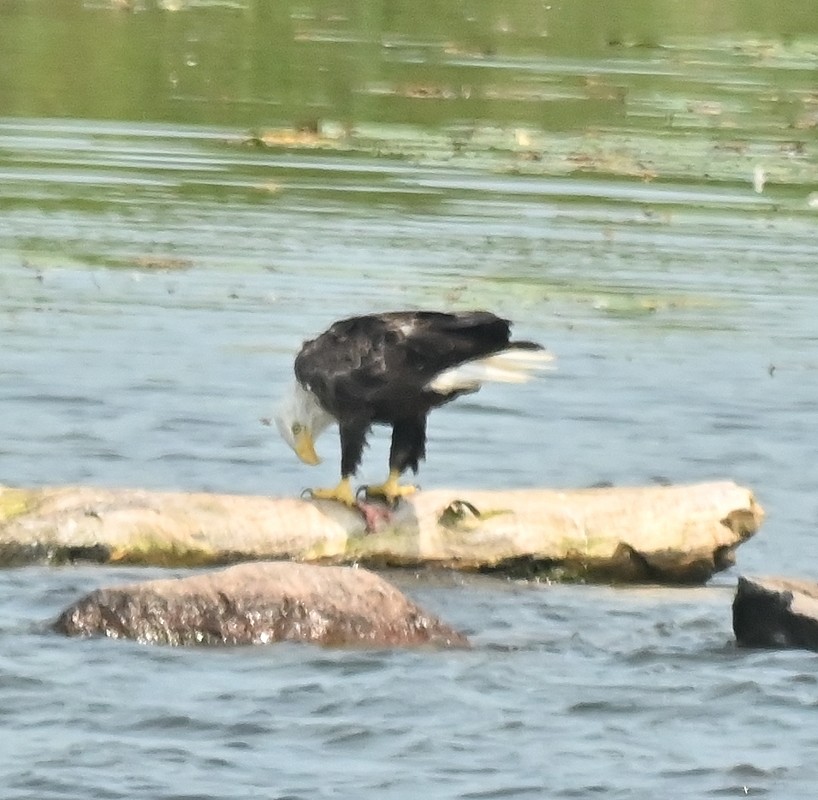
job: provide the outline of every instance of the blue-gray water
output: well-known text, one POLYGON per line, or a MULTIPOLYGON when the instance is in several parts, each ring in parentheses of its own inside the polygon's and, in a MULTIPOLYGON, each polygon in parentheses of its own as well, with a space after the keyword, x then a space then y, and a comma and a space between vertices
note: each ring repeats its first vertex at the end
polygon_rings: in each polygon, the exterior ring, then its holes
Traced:
MULTIPOLYGON (((528 585, 483 579, 394 577, 411 596, 473 637, 473 652, 346 652, 295 646, 219 651, 156 649, 121 642, 65 640, 43 632, 41 624, 93 587, 165 573, 91 567, 29 568, 0 572, 0 796, 12 798, 339 798, 654 797, 809 797, 818 777, 814 717, 818 694, 814 654, 740 651, 733 645, 729 609, 737 572, 816 576, 815 400, 818 389, 815 216, 786 212, 747 184, 719 188, 465 173, 452 167, 246 151, 226 131, 7 120, 0 128, 4 160, 0 238, 0 482, 21 485, 79 483, 285 494, 336 478, 338 447, 331 434, 321 441, 327 462, 315 471, 301 466, 259 419, 268 415, 300 340, 340 315, 396 307, 488 307, 514 318, 518 335, 547 343, 559 357, 559 370, 525 387, 493 387, 433 415, 421 485, 487 486, 624 484, 730 478, 754 488, 769 517, 760 535, 739 550, 739 567, 697 590, 528 585), (177 258, 176 269, 156 270, 154 261, 177 258), (380 196, 357 197, 375 183, 380 196)), ((387 453, 383 432, 368 451, 362 480, 381 478, 387 453)))
POLYGON ((299 646, 212 651, 147 647, 121 642, 64 640, 31 631, 31 625, 99 582, 144 577, 144 571, 29 568, 6 573, 2 581, 0 650, 3 798, 403 798, 616 797, 809 797, 818 777, 814 754, 818 739, 813 720, 818 685, 814 655, 792 652, 741 652, 730 643, 727 587, 675 590, 532 586, 452 579, 432 584, 405 578, 400 583, 410 594, 473 634, 476 649, 445 653, 328 651, 299 646))

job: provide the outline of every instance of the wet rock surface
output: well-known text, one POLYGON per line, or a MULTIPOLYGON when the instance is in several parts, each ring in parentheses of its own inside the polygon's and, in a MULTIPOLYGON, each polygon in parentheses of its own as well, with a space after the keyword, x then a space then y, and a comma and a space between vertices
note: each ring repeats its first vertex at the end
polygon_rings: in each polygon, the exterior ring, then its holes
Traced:
POLYGON ((53 625, 55 631, 71 636, 98 636, 133 639, 143 643, 181 645, 244 645, 291 641, 308 642, 327 646, 400 647, 424 646, 449 647, 468 647, 467 638, 410 601, 391 584, 368 570, 345 567, 325 567, 287 562, 261 562, 241 565, 184 578, 158 580, 99 589, 66 608, 53 625))
POLYGON ((737 642, 740 646, 772 648, 798 648, 818 651, 818 583, 812 581, 774 578, 756 579, 740 577, 733 603, 733 627, 737 642))

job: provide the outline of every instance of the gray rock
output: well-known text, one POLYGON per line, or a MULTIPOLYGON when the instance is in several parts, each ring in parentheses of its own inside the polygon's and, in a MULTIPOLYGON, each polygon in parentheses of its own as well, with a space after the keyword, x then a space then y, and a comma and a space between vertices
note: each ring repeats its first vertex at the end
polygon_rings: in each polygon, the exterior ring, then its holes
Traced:
POLYGON ((733 627, 738 645, 749 647, 818 649, 818 583, 804 580, 778 579, 750 579, 740 576, 733 604, 733 627))
POLYGON ((309 642, 328 646, 405 647, 428 645, 443 647, 468 647, 468 639, 410 601, 392 585, 368 570, 348 567, 326 567, 285 562, 256 562, 179 579, 156 580, 96 590, 67 608, 52 625, 56 631, 70 636, 102 636, 133 639, 144 643, 180 645, 239 645, 294 641, 309 642))

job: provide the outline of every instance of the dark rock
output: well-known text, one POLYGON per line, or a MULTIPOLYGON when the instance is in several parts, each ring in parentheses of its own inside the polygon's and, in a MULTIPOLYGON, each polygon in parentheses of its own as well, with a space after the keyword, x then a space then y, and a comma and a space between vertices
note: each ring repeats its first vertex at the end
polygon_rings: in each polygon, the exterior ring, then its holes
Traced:
POLYGON ((281 641, 300 641, 332 646, 355 646, 376 647, 411 646, 468 647, 468 639, 414 604, 389 583, 368 570, 345 567, 316 566, 286 562, 258 562, 179 579, 164 579, 96 590, 66 609, 53 625, 56 631, 71 636, 102 636, 134 639, 143 643, 182 645, 227 645, 264 644, 281 641))
POLYGON ((818 583, 802 580, 778 579, 749 579, 740 576, 733 604, 733 627, 738 645, 749 647, 818 649, 818 583))

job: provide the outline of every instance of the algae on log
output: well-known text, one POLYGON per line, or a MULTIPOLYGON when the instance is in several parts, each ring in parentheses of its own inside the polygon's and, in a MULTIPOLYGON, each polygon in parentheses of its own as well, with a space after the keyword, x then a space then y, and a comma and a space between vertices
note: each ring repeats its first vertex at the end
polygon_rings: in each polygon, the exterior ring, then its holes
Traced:
POLYGON ((733 564, 735 548, 757 531, 764 514, 750 490, 726 481, 687 485, 569 490, 525 489, 504 491, 440 490, 420 492, 404 501, 371 532, 361 514, 331 501, 83 487, 0 488, 0 563, 55 562, 87 558, 95 561, 167 565, 217 564, 249 559, 284 559, 327 564, 357 563, 374 566, 436 566, 569 580, 640 581, 667 583, 698 583, 733 564))

